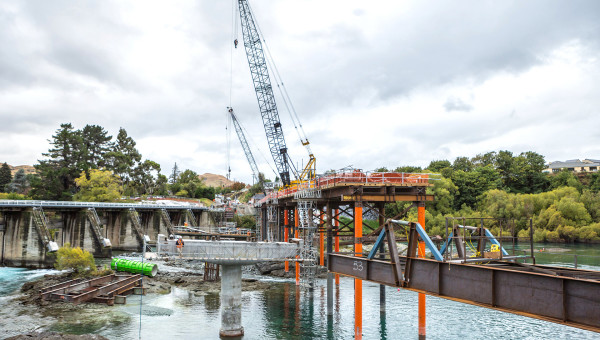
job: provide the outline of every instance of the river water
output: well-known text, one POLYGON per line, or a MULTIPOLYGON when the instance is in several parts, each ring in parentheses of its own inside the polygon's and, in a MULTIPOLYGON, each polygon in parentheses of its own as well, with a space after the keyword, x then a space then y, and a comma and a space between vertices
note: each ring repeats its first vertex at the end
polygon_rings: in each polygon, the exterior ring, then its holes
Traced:
MULTIPOLYGON (((16 268, 0 268, 0 338, 36 329, 43 329, 76 334, 89 333, 100 334, 110 339, 140 339, 218 339, 220 325, 219 294, 197 296, 183 289, 173 288, 171 293, 163 295, 128 296, 126 305, 105 306, 96 305, 86 312, 76 311, 57 316, 43 316, 17 306, 11 300, 22 283, 52 272, 48 270, 28 270, 16 268)), ((243 307, 242 320, 245 330, 244 339, 351 339, 354 335, 354 318, 353 279, 342 277, 339 287, 334 288, 334 316, 326 316, 326 280, 319 279, 317 288, 311 293, 297 289, 293 280, 273 279, 244 274, 245 277, 259 278, 270 282, 269 289, 242 292, 243 307)), ((534 319, 429 296, 427 300, 427 339, 600 339, 600 334, 534 319)), ((386 314, 379 312, 379 285, 363 282, 363 339, 417 339, 417 293, 386 287, 386 314)), ((600 270, 600 247, 587 245, 551 245, 535 244, 537 262, 572 267, 574 254, 578 255, 579 268, 600 270)))

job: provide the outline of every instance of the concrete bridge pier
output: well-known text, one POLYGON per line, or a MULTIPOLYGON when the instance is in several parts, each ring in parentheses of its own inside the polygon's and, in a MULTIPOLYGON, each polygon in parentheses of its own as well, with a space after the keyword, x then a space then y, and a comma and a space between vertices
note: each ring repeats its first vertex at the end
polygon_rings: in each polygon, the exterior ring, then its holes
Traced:
POLYGON ((238 337, 244 335, 244 329, 242 326, 242 302, 241 298, 242 286, 242 274, 241 265, 221 265, 221 322, 220 337, 238 337))

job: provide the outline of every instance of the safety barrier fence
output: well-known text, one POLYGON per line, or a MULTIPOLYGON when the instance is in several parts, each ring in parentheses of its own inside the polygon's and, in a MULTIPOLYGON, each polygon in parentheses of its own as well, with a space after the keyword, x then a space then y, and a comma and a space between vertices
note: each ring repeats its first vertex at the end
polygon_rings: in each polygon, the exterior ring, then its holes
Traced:
POLYGON ((303 190, 316 190, 333 186, 345 184, 367 184, 414 185, 418 185, 429 184, 431 180, 435 180, 439 179, 436 174, 414 173, 382 172, 365 172, 358 170, 352 170, 354 171, 338 172, 317 177, 317 178, 298 184, 293 184, 289 187, 278 191, 272 192, 256 203, 259 206, 270 200, 273 200, 293 195, 297 192, 303 190))

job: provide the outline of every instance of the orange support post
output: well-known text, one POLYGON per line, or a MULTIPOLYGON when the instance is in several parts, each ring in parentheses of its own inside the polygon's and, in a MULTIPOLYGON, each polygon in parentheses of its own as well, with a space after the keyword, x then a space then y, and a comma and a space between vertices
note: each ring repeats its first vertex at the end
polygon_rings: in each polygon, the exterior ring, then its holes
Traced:
MULTIPOLYGON (((362 280, 355 278, 355 339, 362 339, 362 280)), ((355 206, 354 217, 355 240, 354 247, 354 251, 356 256, 362 256, 362 232, 363 222, 362 215, 363 211, 362 206, 358 201, 355 206)))
MULTIPOLYGON (((289 238, 289 216, 288 214, 289 212, 286 208, 284 211, 284 241, 287 242, 288 242, 289 238)), ((289 261, 285 261, 284 264, 284 268, 285 272, 289 272, 289 261)))
MULTIPOLYGON (((339 213, 339 209, 335 209, 333 219, 334 219, 334 223, 335 229, 334 227, 335 232, 334 241, 334 252, 339 252, 339 237, 338 233, 339 225, 338 215, 339 213)), ((340 281, 340 277, 339 274, 335 274, 335 285, 339 285, 340 281)))
MULTIPOLYGON (((419 293, 418 298, 418 336, 419 340, 424 340, 426 337, 426 297, 424 293, 419 293)), ((425 228, 425 207, 421 202, 418 207, 418 221, 424 230, 425 228)), ((425 257, 425 243, 421 241, 418 245, 418 257, 423 258, 425 257)))
MULTIPOLYGON (((299 232, 298 228, 299 224, 298 209, 296 208, 294 212, 295 228, 295 238, 299 238, 299 232)), ((298 261, 296 261, 295 266, 295 273, 296 285, 299 286, 300 282, 300 265, 298 261)), ((295 257, 299 259, 299 256, 295 257)))
POLYGON ((324 266, 325 265, 324 258, 324 244, 325 246, 324 237, 324 213, 325 212, 321 211, 320 216, 319 238, 320 244, 320 266, 324 266))

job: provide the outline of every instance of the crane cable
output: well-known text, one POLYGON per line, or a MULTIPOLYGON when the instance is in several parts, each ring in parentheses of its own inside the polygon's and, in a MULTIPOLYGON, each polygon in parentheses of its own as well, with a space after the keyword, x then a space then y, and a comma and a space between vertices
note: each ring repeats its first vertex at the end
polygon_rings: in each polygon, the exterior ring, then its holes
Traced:
MULTIPOLYGON (((232 106, 233 72, 233 55, 235 46, 235 42, 238 38, 238 23, 237 19, 238 15, 238 11, 237 0, 232 0, 232 41, 234 44, 230 45, 230 82, 229 105, 230 109, 232 106)), ((228 179, 231 172, 230 164, 231 144, 231 138, 232 118, 227 110, 226 141, 227 139, 227 167, 228 179)), ((279 176, 263 152, 253 140, 251 136, 242 124, 240 125, 244 133, 249 139, 254 148, 256 148, 276 177, 279 176)))
MULTIPOLYGON (((226 112, 226 116, 227 123, 225 128, 226 132, 227 162, 227 167, 226 171, 228 180, 230 179, 231 167, 230 168, 231 163, 230 159, 231 149, 231 131, 232 123, 230 115, 226 112)), ((233 79, 233 49, 234 47, 230 45, 230 75, 229 80, 230 84, 229 99, 229 107, 232 107, 232 101, 233 79)), ((232 23, 231 34, 233 39, 236 39, 237 32, 236 9, 237 11, 236 0, 232 0, 232 23)))
MULTIPOLYGON (((275 63, 263 33, 257 19, 255 22, 257 29, 265 47, 266 53, 265 58, 269 66, 273 72, 274 79, 280 92, 289 115, 294 125, 296 131, 301 142, 306 148, 311 155, 312 153, 311 149, 308 143, 308 139, 293 104, 285 86, 282 78, 275 63)), ((248 6, 253 17, 257 18, 249 2, 248 6)))

